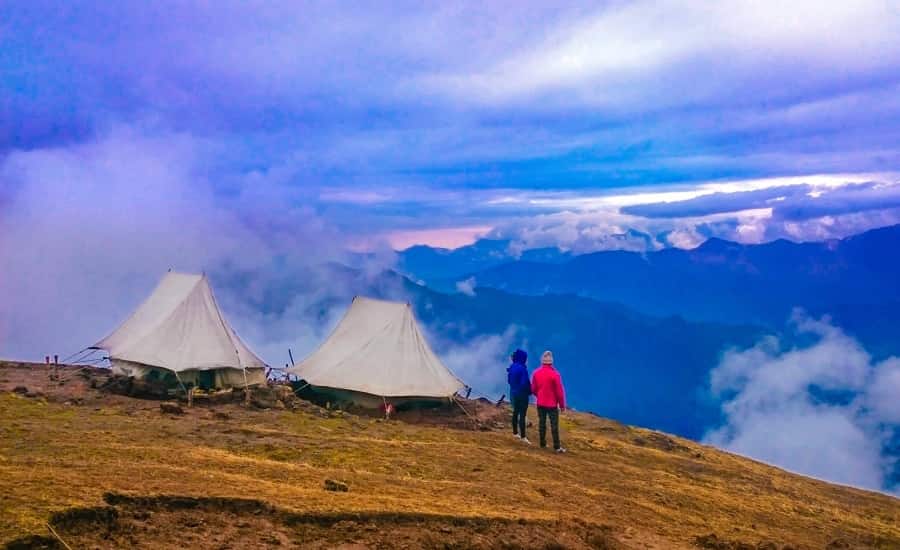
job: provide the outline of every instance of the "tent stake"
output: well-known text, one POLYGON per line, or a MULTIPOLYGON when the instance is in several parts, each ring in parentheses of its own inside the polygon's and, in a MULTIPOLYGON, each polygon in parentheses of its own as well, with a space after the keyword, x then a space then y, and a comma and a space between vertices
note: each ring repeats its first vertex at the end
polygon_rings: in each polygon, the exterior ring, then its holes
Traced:
POLYGON ((477 428, 478 422, 463 406, 459 401, 451 397, 451 398, 463 411, 473 422, 473 423, 477 428))

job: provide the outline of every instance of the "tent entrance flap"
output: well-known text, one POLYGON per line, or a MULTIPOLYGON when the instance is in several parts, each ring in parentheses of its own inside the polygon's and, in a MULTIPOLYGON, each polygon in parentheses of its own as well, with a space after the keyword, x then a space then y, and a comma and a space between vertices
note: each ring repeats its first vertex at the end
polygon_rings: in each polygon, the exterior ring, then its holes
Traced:
POLYGON ((199 371, 197 375, 197 385, 200 389, 207 390, 212 389, 216 387, 215 380, 215 372, 211 370, 206 370, 204 371, 199 371))

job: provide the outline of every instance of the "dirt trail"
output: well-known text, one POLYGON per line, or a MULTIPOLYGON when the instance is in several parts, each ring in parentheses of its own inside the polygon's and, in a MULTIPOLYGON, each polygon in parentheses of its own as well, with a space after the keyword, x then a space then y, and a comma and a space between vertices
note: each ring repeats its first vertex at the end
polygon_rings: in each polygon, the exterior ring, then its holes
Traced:
POLYGON ((7 544, 7 550, 31 548, 62 549, 62 540, 71 547, 107 549, 130 548, 144 549, 179 548, 256 549, 278 547, 320 549, 441 548, 502 549, 531 548, 612 549, 620 547, 611 535, 611 528, 574 521, 520 521, 503 518, 474 518, 408 513, 362 513, 306 514, 283 510, 257 500, 226 498, 202 498, 171 496, 137 497, 111 493, 104 496, 107 506, 88 508, 76 508, 54 514, 49 521, 56 535, 22 537, 7 544))

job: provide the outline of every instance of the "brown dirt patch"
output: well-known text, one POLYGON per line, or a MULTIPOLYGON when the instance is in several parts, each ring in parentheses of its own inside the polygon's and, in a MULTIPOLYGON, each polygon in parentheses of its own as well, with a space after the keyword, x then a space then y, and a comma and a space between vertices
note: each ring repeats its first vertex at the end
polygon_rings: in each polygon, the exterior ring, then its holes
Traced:
POLYGON ((331 548, 379 549, 396 548, 440 548, 503 549, 532 548, 611 549, 620 547, 612 536, 610 527, 598 526, 578 521, 532 521, 503 518, 473 518, 412 513, 364 513, 304 514, 280 509, 257 500, 229 498, 199 498, 178 496, 137 497, 108 493, 104 498, 108 506, 89 508, 75 508, 54 514, 49 521, 59 539, 52 535, 23 537, 8 543, 7 548, 62 548, 59 538, 73 548, 185 548, 252 549, 279 547, 318 549, 331 548))

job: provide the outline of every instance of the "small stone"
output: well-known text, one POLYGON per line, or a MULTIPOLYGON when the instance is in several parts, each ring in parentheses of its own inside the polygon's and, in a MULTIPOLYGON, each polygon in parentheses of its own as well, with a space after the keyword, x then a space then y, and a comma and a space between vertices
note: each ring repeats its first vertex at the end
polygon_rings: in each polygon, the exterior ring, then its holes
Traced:
POLYGON ((328 491, 339 492, 348 492, 349 490, 348 485, 342 482, 329 479, 324 480, 324 489, 328 491))
POLYGON ((184 414, 184 410, 177 404, 173 403, 167 403, 163 402, 165 403, 160 403, 160 411, 165 414, 182 415, 184 414))
POLYGON ((29 391, 27 387, 23 386, 17 386, 13 389, 13 393, 20 394, 27 394, 29 391))

